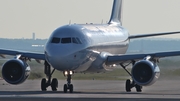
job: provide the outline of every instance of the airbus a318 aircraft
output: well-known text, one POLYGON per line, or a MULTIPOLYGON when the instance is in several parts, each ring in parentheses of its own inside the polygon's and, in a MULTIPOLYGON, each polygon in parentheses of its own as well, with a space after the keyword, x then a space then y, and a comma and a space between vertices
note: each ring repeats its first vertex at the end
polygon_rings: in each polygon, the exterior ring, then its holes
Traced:
POLYGON ((30 66, 26 63, 30 59, 34 59, 37 61, 44 60, 44 72, 47 78, 43 78, 41 82, 41 87, 42 91, 46 91, 47 87, 51 86, 52 90, 56 92, 58 85, 58 80, 55 78, 51 78, 53 73, 55 70, 62 71, 67 78, 67 83, 65 84, 63 89, 65 93, 68 91, 71 93, 73 92, 73 85, 71 82, 71 77, 73 73, 87 73, 91 72, 96 73, 104 72, 112 70, 118 65, 122 66, 129 75, 131 76, 132 80, 126 80, 126 84, 125 88, 127 92, 130 92, 133 87, 135 87, 138 93, 142 91, 142 86, 148 86, 153 84, 158 78, 160 74, 160 70, 157 64, 159 58, 171 56, 175 56, 180 55, 180 51, 163 52, 146 54, 125 54, 127 50, 130 40, 137 38, 162 35, 176 34, 180 32, 171 32, 137 35, 129 35, 128 31, 122 26, 121 17, 122 9, 122 0, 114 0, 110 19, 107 24, 71 24, 62 26, 53 31, 45 46, 44 53, 37 53, 20 51, 4 49, 0 49, 0 56, 4 58, 4 55, 12 55, 16 57, 4 63, 2 67, 2 75, 4 80, 9 83, 14 85, 23 83, 28 77, 30 73, 30 66), (127 63, 132 64, 132 68, 131 73, 126 69, 127 63), (53 70, 50 68, 53 67, 53 70))

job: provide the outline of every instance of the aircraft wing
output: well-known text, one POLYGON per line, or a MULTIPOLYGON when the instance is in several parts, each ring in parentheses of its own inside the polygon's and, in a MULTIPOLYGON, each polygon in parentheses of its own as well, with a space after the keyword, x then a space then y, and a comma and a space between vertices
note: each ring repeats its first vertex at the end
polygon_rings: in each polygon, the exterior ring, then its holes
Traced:
POLYGON ((127 62, 140 60, 146 57, 147 56, 151 56, 151 57, 156 59, 165 57, 174 56, 180 56, 180 51, 173 51, 171 52, 161 52, 157 53, 143 54, 131 54, 127 55, 129 54, 125 55, 120 55, 108 56, 107 59, 106 64, 109 65, 123 63, 127 62))
POLYGON ((178 34, 179 33, 180 35, 180 31, 175 31, 177 32, 171 32, 157 33, 145 34, 135 35, 131 35, 130 34, 129 39, 141 38, 145 37, 149 37, 156 36, 165 35, 178 34))
POLYGON ((5 55, 10 55, 14 56, 21 55, 22 57, 26 57, 40 60, 45 60, 45 55, 41 53, 25 52, 26 51, 22 52, 24 51, 9 50, 4 49, 0 49, 0 56, 3 57, 5 55))

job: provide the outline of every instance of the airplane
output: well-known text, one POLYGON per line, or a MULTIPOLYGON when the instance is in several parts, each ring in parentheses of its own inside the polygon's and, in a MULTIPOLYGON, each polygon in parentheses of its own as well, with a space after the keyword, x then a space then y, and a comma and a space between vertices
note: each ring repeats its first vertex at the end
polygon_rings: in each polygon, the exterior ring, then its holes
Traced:
POLYGON ((132 79, 127 79, 125 88, 127 92, 131 92, 131 88, 136 88, 136 92, 142 92, 143 86, 150 86, 156 82, 160 75, 160 70, 157 63, 160 58, 172 56, 176 56, 180 55, 180 51, 160 52, 156 53, 142 54, 125 54, 127 50, 130 40, 146 37, 177 34, 180 33, 180 31, 172 32, 156 33, 136 35, 129 35, 129 32, 122 25, 121 17, 122 13, 122 0, 114 0, 112 8, 111 18, 107 24, 70 24, 59 27, 53 31, 46 44, 45 45, 44 53, 40 53, 30 52, 15 50, 4 49, 0 49, 0 56, 4 58, 4 55, 11 55, 15 57, 9 60, 3 64, 2 69, 2 75, 4 80, 9 83, 15 85, 23 83, 28 77, 30 73, 30 67, 26 62, 34 58, 37 62, 44 61, 44 72, 47 76, 41 80, 41 90, 45 92, 50 85, 53 91, 57 91, 58 85, 58 80, 55 78, 51 78, 55 70, 62 71, 67 78, 67 83, 63 87, 64 94, 68 92, 73 93, 74 86, 71 82, 71 76, 76 73, 97 73, 109 71, 113 70, 118 65, 122 66, 123 69, 129 74, 132 79), (132 68, 131 72, 127 70, 127 63, 132 64, 132 68))

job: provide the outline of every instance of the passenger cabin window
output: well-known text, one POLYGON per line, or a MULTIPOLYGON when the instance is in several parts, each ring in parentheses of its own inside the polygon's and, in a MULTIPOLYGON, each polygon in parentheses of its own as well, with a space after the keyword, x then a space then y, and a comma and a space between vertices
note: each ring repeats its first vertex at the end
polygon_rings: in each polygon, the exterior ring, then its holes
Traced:
POLYGON ((61 43, 67 44, 65 43, 71 43, 71 38, 62 38, 61 41, 61 43))
POLYGON ((51 41, 51 43, 60 43, 60 38, 54 37, 53 37, 51 41))

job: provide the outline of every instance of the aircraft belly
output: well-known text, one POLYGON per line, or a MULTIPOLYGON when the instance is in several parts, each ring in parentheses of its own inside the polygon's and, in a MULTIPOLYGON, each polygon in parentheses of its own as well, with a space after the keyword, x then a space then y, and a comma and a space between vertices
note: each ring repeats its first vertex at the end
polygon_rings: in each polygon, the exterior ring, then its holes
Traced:
POLYGON ((81 52, 81 56, 83 52, 84 53, 85 53, 87 54, 83 56, 86 56, 82 59, 81 60, 79 63, 80 63, 78 67, 78 68, 75 69, 75 72, 82 72, 87 71, 89 67, 90 67, 94 60, 95 62, 96 59, 99 54, 100 53, 97 53, 93 51, 86 49, 85 51, 81 52))
POLYGON ((114 69, 114 67, 112 66, 108 66, 103 63, 106 61, 106 60, 108 56, 115 54, 124 54, 126 52, 128 45, 129 40, 122 42, 117 44, 116 42, 116 44, 106 45, 102 45, 90 47, 85 50, 84 53, 86 53, 85 58, 80 62, 82 63, 78 66, 79 67, 74 70, 77 72, 103 72, 108 71, 114 69))

